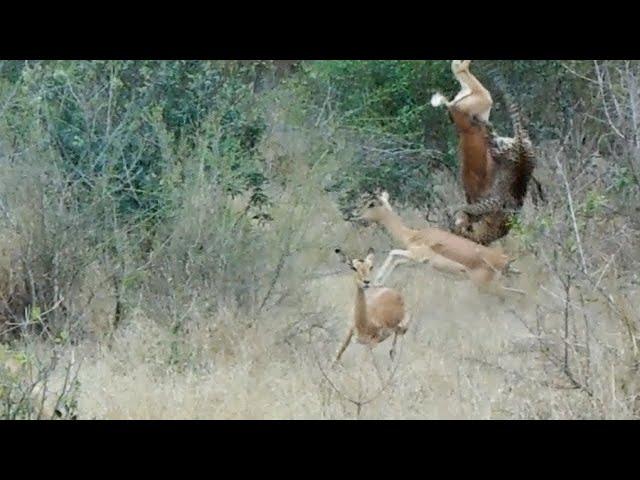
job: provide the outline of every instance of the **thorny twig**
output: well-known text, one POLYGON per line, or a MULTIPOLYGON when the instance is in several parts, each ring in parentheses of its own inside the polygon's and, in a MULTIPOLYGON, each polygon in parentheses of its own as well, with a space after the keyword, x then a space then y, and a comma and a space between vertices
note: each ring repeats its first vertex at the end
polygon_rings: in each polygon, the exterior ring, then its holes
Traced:
POLYGON ((588 82, 593 84, 598 85, 597 81, 583 75, 570 68, 565 62, 560 62, 560 65, 565 69, 575 76, 588 82))
MULTIPOLYGON (((516 310, 512 309, 510 311, 534 337, 538 339, 540 346, 540 352, 557 368, 562 368, 563 372, 574 388, 584 392, 589 398, 594 398, 593 392, 591 390, 588 386, 581 383, 569 372, 560 366, 561 360, 554 355, 548 347, 542 343, 542 337, 531 330, 528 324, 516 310)), ((566 351, 567 347, 572 345, 568 341, 563 339, 563 343, 566 351)))
POLYGON ((564 372, 569 378, 573 377, 571 373, 569 368, 568 345, 569 306, 570 302, 571 276, 568 273, 566 283, 564 284, 565 290, 565 297, 564 320, 564 366, 563 368, 564 372))
POLYGON ((554 158, 556 164, 562 178, 565 186, 569 209, 573 224, 574 231, 579 252, 582 264, 582 269, 585 274, 587 274, 587 267, 579 231, 576 218, 570 186, 563 166, 559 159, 560 154, 563 150, 569 135, 568 133, 563 143, 554 158))
MULTIPOLYGON (((362 399, 360 390, 358 399, 355 399, 341 391, 335 384, 324 369, 312 341, 310 338, 310 343, 316 363, 324 379, 326 380, 333 390, 337 392, 339 396, 356 406, 357 412, 357 416, 359 417, 362 407, 374 401, 382 395, 392 383, 398 370, 400 363, 401 352, 397 355, 394 367, 389 377, 386 382, 381 382, 381 386, 380 390, 370 397, 366 399, 362 399)), ((402 349, 402 345, 400 345, 400 350, 402 349)))
POLYGON ((594 65, 598 80, 597 81, 602 98, 604 111, 610 126, 615 133, 622 139, 627 139, 618 129, 614 124, 610 116, 608 106, 606 100, 606 96, 604 91, 603 76, 600 70, 597 60, 594 60, 594 65))

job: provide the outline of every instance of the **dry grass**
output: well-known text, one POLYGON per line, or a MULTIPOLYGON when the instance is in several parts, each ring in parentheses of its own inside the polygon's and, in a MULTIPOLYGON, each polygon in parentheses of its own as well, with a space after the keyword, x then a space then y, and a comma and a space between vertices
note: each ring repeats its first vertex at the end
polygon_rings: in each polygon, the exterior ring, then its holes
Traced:
MULTIPOLYGON (((412 321, 410 331, 402 340, 398 359, 390 361, 388 341, 375 349, 375 360, 383 375, 383 385, 365 348, 355 343, 346 352, 340 365, 331 370, 330 364, 348 325, 354 290, 350 273, 314 277, 313 273, 337 271, 340 265, 329 249, 298 256, 292 269, 303 272, 295 277, 298 293, 280 304, 252 314, 232 310, 208 313, 206 298, 196 298, 186 312, 185 329, 178 335, 149 315, 152 310, 143 299, 122 328, 116 332, 111 349, 99 343, 81 346, 84 361, 80 376, 79 415, 83 418, 198 418, 235 419, 418 418, 422 419, 571 418, 634 418, 633 403, 625 396, 621 381, 633 378, 616 359, 628 347, 617 319, 607 314, 607 307, 601 300, 585 306, 590 319, 591 367, 589 393, 575 387, 563 371, 548 355, 562 355, 562 316, 552 309, 563 306, 562 290, 531 256, 520 259, 518 267, 527 273, 515 285, 528 291, 528 297, 501 303, 477 292, 468 282, 448 280, 421 266, 401 266, 391 278, 391 285, 401 289, 406 296, 412 321), (544 324, 540 332, 536 331, 538 321, 544 324), (538 288, 542 283, 551 294, 538 288)), ((372 230, 358 232, 345 225, 341 233, 345 247, 357 251, 371 244, 383 251, 388 241, 385 236, 372 230)), ((310 229, 307 237, 332 245, 318 230, 310 229)), ((329 202, 325 204, 324 216, 337 215, 329 202)), ((418 222, 418 212, 403 212, 406 217, 418 222)), ((572 348, 581 349, 582 339, 574 338, 572 348)), ((631 301, 637 301, 640 292, 635 290, 631 301)), ((339 223, 337 216, 324 221, 339 223)), ((582 316, 577 307, 576 321, 582 316)), ((585 372, 574 373, 582 379, 585 372)))
MULTIPOLYGON (((534 336, 517 316, 508 312, 512 304, 496 305, 494 299, 477 294, 469 285, 444 280, 420 268, 406 268, 395 276, 393 284, 405 292, 412 317, 411 331, 401 340, 400 356, 393 362, 388 358, 389 342, 381 344, 374 353, 385 382, 392 377, 384 392, 365 347, 355 344, 346 351, 342 363, 334 369, 329 367, 345 331, 353 298, 353 284, 349 274, 309 282, 301 309, 309 312, 304 319, 291 309, 274 309, 249 323, 229 313, 209 318, 194 313, 189 331, 180 338, 178 347, 172 334, 138 311, 125 327, 116 334, 113 350, 88 348, 80 376, 79 414, 83 418, 248 418, 252 419, 323 418, 421 418, 425 419, 500 418, 632 418, 626 403, 617 399, 616 370, 597 372, 594 398, 575 388, 540 350, 540 342, 554 342, 534 336), (358 411, 357 405, 343 396, 363 401, 376 397, 358 411), (333 389, 323 374, 323 370, 338 390, 333 389)), ((535 291, 529 290, 531 297, 517 305, 528 323, 535 323, 535 291)), ((593 364, 606 365, 607 348, 620 347, 614 343, 599 347, 593 342, 593 364)), ((604 320, 594 325, 592 335, 604 339, 614 326, 604 320)))

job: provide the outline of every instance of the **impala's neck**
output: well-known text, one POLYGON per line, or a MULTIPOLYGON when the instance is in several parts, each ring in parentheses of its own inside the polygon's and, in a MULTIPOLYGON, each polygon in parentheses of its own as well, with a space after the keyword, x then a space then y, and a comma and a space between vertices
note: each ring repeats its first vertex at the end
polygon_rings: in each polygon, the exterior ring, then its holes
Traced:
POLYGON ((410 237, 415 231, 405 226, 404 225, 401 219, 395 212, 387 210, 379 221, 393 238, 398 242, 402 244, 405 248, 408 247, 410 237))
POLYGON ((356 329, 360 332, 366 331, 367 327, 367 314, 366 299, 364 289, 360 285, 356 285, 356 300, 354 314, 356 316, 354 317, 356 329))
POLYGON ((470 74, 466 71, 462 71, 460 72, 456 72, 455 75, 456 78, 462 88, 470 90, 470 87, 468 86, 469 80, 469 76, 470 74))

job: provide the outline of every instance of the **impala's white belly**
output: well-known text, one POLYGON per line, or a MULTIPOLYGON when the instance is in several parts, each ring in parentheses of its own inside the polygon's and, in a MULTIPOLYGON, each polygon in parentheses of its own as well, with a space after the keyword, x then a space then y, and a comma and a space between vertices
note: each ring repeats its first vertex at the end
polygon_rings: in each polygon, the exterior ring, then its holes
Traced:
POLYGON ((374 335, 366 334, 362 334, 358 333, 356 336, 356 341, 361 344, 379 343, 383 341, 389 337, 393 332, 393 330, 388 328, 380 328, 374 335))

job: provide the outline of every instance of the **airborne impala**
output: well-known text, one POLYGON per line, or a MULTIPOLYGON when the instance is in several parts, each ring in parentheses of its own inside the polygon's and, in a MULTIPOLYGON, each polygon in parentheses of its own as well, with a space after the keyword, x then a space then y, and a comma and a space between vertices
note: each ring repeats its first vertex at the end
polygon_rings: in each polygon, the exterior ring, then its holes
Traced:
POLYGON ((510 265, 514 261, 497 248, 487 247, 439 228, 430 227, 418 230, 407 227, 390 206, 388 193, 384 192, 367 202, 357 221, 366 224, 373 222, 382 225, 398 244, 403 246, 404 250, 396 249, 391 251, 374 281, 374 285, 382 284, 397 265, 411 261, 426 263, 438 271, 470 279, 481 291, 501 295, 506 291, 522 294, 525 292, 501 285, 499 280, 503 273, 511 272, 510 265))

